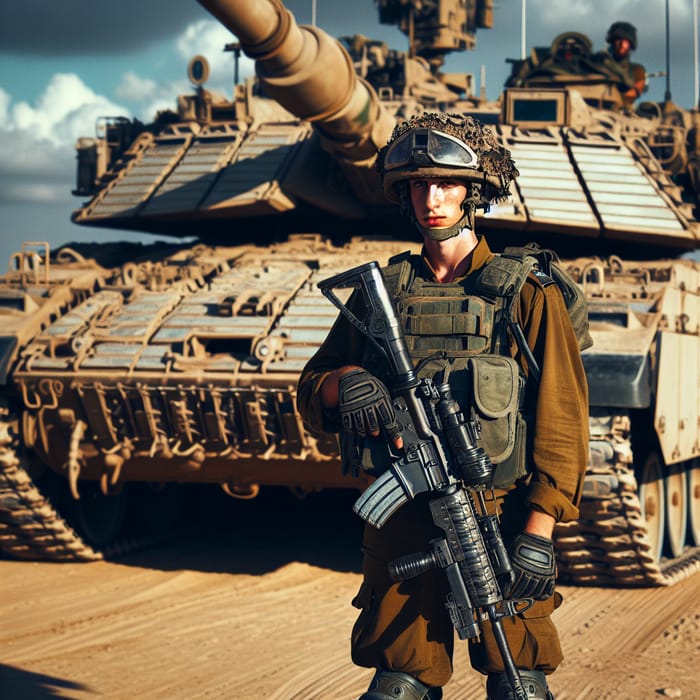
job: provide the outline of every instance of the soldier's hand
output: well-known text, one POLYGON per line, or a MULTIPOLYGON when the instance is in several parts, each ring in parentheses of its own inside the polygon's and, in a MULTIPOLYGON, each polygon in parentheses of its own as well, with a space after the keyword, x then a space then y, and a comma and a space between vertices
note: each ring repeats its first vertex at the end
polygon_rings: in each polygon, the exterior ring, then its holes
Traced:
POLYGON ((383 429, 386 435, 399 449, 402 445, 400 432, 388 390, 380 380, 365 370, 358 367, 345 373, 338 379, 339 401, 339 408, 343 430, 365 436, 369 435, 378 436, 383 429))
POLYGON ((557 572, 553 544, 551 539, 524 532, 516 537, 509 549, 511 564, 513 571, 513 581, 508 592, 508 598, 533 598, 537 600, 545 600, 553 594, 557 572))

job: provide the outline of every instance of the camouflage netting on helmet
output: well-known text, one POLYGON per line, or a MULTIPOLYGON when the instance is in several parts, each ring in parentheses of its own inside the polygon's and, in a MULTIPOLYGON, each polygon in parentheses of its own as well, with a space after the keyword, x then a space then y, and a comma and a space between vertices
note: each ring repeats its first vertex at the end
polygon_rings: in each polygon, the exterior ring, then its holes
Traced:
POLYGON ((466 181, 469 186, 468 204, 475 208, 488 208, 489 204, 508 198, 510 182, 519 175, 509 150, 501 145, 491 130, 472 117, 449 113, 425 113, 398 124, 394 129, 389 142, 380 150, 377 160, 377 167, 383 182, 385 194, 390 201, 400 202, 402 198, 399 186, 402 182, 418 177, 452 178, 466 181), (419 128, 431 128, 456 138, 472 149, 478 158, 477 168, 459 168, 440 165, 418 167, 413 165, 386 172, 385 160, 388 149, 394 141, 410 130, 419 128))

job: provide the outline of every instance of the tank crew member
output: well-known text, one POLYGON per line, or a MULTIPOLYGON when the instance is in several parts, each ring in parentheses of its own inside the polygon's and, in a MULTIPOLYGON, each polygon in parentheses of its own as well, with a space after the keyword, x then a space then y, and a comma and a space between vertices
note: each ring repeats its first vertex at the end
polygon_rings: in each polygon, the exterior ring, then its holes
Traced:
MULTIPOLYGON (((510 408, 520 427, 526 419, 528 438, 519 430, 510 457, 498 463, 496 481, 500 483, 488 507, 500 510, 503 536, 509 547, 516 576, 508 596, 537 598, 529 611, 503 620, 508 642, 531 698, 551 698, 545 676, 555 670, 563 658, 559 638, 550 616, 562 601, 555 587, 556 572, 552 539, 555 522, 576 519, 587 459, 588 424, 587 386, 577 341, 559 288, 546 275, 530 273, 511 309, 541 370, 539 382, 528 380, 528 362, 493 314, 495 298, 476 292, 479 272, 495 258, 485 239, 475 233, 475 211, 508 196, 510 181, 518 174, 508 150, 500 145, 492 132, 470 117, 451 114, 423 114, 398 125, 377 160, 386 196, 398 205, 423 239, 422 255, 404 256, 384 269, 406 336, 409 350, 421 376, 441 377, 448 367, 450 385, 466 413, 474 406, 476 365, 500 352, 517 360, 500 389, 517 397, 510 408), (544 566, 536 567, 526 551, 534 554, 544 566)), ((353 604, 360 612, 352 631, 351 652, 356 665, 377 669, 369 689, 360 700, 439 699, 453 672, 454 631, 444 604, 447 586, 443 571, 433 570, 399 584, 389 578, 388 563, 405 554, 429 549, 428 541, 442 533, 433 524, 426 501, 420 496, 400 508, 381 529, 366 525, 363 540, 363 581, 353 604)), ((340 315, 324 343, 306 365, 298 383, 298 407, 309 429, 340 432, 343 414, 359 411, 389 425, 382 363, 359 333, 340 315), (365 404, 353 397, 359 387, 374 387, 365 404)), ((485 675, 489 699, 511 698, 511 691, 492 632, 486 623, 483 635, 469 647, 472 666, 485 675)), ((345 469, 369 468, 381 458, 371 446, 387 439, 341 432, 341 449, 345 469)), ((508 453, 506 419, 483 444, 496 463, 493 452, 508 453)))
POLYGON ((603 62, 615 73, 622 77, 624 86, 621 90, 626 105, 631 106, 634 102, 646 89, 646 72, 644 66, 631 61, 631 52, 637 49, 637 39, 635 26, 627 22, 619 21, 612 24, 609 28, 605 39, 608 45, 608 52, 601 52, 603 62))

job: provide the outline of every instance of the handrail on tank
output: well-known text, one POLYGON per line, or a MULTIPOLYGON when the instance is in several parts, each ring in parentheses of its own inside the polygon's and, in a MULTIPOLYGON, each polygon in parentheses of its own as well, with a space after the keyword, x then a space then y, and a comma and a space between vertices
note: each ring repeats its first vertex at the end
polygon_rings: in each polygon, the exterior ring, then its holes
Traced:
POLYGON ((10 256, 8 268, 8 272, 17 271, 20 273, 20 283, 24 284, 30 281, 36 284, 43 283, 48 284, 50 279, 50 246, 48 242, 44 241, 26 241, 22 243, 21 251, 15 253, 10 256), (43 256, 35 250, 31 250, 31 248, 43 248, 43 256), (40 271, 43 265, 43 280, 40 279, 40 271), (33 272, 33 280, 29 279, 29 272, 33 272))

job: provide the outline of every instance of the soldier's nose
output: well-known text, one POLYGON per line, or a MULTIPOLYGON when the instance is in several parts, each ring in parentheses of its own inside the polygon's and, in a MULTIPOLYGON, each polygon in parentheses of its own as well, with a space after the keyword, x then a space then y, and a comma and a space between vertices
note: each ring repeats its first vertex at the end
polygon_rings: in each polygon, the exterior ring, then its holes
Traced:
POLYGON ((429 205, 438 204, 442 202, 444 198, 444 193, 441 187, 432 183, 428 188, 426 195, 426 200, 429 205))

